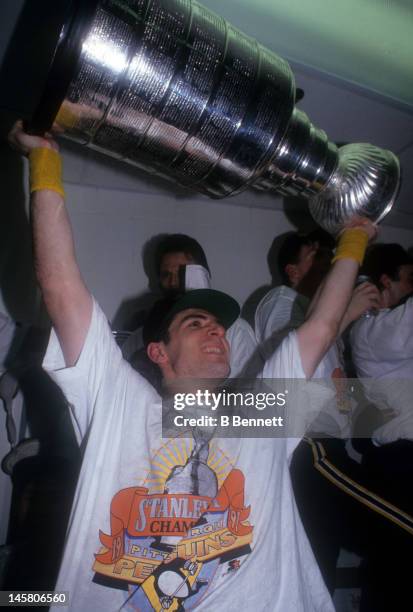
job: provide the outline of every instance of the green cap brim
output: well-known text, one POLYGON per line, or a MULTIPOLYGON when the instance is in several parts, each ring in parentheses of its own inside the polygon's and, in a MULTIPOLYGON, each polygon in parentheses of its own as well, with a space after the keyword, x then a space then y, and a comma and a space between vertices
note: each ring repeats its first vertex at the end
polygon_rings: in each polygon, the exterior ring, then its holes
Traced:
POLYGON ((195 289, 189 291, 174 299, 166 298, 156 303, 149 314, 143 328, 143 338, 145 346, 152 342, 157 342, 168 328, 174 317, 179 313, 188 309, 201 309, 213 315, 226 330, 232 325, 239 316, 240 312, 240 308, 235 299, 220 291, 209 289, 195 289))
POLYGON ((224 328, 228 329, 240 315, 240 308, 236 300, 223 292, 211 289, 195 289, 187 292, 180 297, 175 303, 168 314, 169 323, 171 322, 175 315, 184 310, 194 308, 202 309, 214 315, 224 328))

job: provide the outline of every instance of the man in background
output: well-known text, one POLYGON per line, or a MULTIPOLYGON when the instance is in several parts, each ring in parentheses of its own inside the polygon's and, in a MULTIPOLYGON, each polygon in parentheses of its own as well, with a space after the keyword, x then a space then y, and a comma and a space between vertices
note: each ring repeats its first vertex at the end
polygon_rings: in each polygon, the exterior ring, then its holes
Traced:
POLYGON ((307 234, 301 234, 297 232, 290 232, 284 238, 278 251, 272 247, 268 256, 268 262, 273 281, 280 277, 283 285, 276 286, 267 293, 260 302, 255 312, 255 332, 257 340, 265 356, 270 355, 282 339, 291 329, 295 329, 304 321, 310 301, 329 269, 333 253, 334 239, 322 230, 316 230, 307 234))
POLYGON ((382 524, 377 538, 371 538, 368 569, 368 586, 376 582, 381 585, 380 589, 366 588, 364 609, 381 610, 404 609, 410 590, 410 572, 406 560, 413 555, 413 496, 411 490, 413 473, 413 260, 400 244, 378 244, 368 250, 362 271, 380 291, 381 304, 379 309, 360 319, 353 326, 350 336, 353 362, 367 398, 376 407, 376 412, 371 414, 365 434, 371 436, 371 440, 363 440, 362 464, 376 492, 391 503, 390 508, 383 507, 389 520, 382 524))
MULTIPOLYGON (((342 483, 335 473, 326 476, 315 459, 321 447, 324 457, 345 475, 358 478, 358 465, 348 456, 345 446, 346 440, 351 437, 352 413, 355 403, 347 392, 342 342, 339 336, 324 357, 315 373, 315 377, 325 379, 335 391, 333 398, 311 425, 311 431, 295 450, 291 464, 291 473, 295 495, 302 520, 329 591, 333 593, 336 581, 336 567, 340 549, 344 546, 360 553, 361 548, 360 539, 363 515, 353 502, 349 492, 343 493, 341 487, 342 483), (319 518, 321 514, 326 518, 322 523, 319 518)), ((308 234, 290 233, 285 238, 276 256, 270 251, 269 263, 273 278, 278 274, 285 284, 273 288, 261 301, 257 308, 255 319, 256 337, 263 355, 268 359, 292 329, 298 329, 307 318, 311 300, 319 290, 330 268, 333 255, 333 239, 320 229, 308 234)), ((340 333, 378 299, 377 289, 365 282, 353 292, 352 299, 341 322, 340 333)))

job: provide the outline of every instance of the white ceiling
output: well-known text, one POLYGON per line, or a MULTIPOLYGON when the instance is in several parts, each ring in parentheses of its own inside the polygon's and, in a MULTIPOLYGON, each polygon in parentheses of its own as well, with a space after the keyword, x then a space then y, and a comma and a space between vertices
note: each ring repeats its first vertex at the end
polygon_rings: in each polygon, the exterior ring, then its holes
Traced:
POLYGON ((399 104, 413 107, 413 0, 256 0, 252 3, 248 0, 202 0, 204 4, 230 21, 239 28, 286 59, 340 78, 387 97, 399 104))

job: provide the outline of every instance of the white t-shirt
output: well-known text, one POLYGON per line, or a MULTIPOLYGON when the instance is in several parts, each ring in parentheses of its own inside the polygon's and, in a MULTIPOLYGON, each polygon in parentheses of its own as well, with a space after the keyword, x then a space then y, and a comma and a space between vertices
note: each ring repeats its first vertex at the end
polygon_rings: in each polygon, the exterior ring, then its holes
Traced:
POLYGON ((409 298, 404 304, 392 309, 382 309, 375 316, 359 319, 353 326, 350 336, 354 364, 367 396, 384 414, 393 415, 385 424, 374 431, 373 440, 380 445, 400 439, 413 439, 413 298, 409 298))
POLYGON ((262 371, 264 363, 256 341, 254 333, 247 321, 239 317, 226 332, 226 337, 230 345, 230 374, 231 378, 242 377, 254 377, 262 371))
POLYGON ((255 314, 255 330, 256 338, 265 358, 268 359, 290 331, 297 328, 304 322, 307 309, 309 304, 309 300, 288 286, 282 285, 272 289, 262 298, 257 307, 255 314))
MULTIPOLYGON (((255 313, 255 330, 257 341, 264 358, 269 359, 285 337, 294 329, 298 328, 305 320, 309 300, 290 287, 282 285, 269 291, 260 302, 255 313)), ((337 341, 328 351, 319 365, 313 377, 323 379, 331 383, 336 392, 336 396, 326 408, 319 413, 311 428, 314 433, 326 434, 333 437, 349 437, 351 430, 351 411, 353 407, 352 400, 348 398, 341 383, 345 375, 341 355, 342 351, 337 341)))
MULTIPOLYGON (((194 459, 194 441, 181 437, 161 439, 161 397, 124 359, 112 336, 104 314, 95 303, 91 324, 77 366, 66 368, 58 340, 53 332, 43 365, 66 394, 84 456, 70 521, 64 556, 56 589, 70 592, 70 608, 76 612, 161 609, 162 602, 165 610, 191 609, 217 612, 231 610, 293 612, 333 612, 334 608, 324 585, 299 517, 293 496, 287 464, 297 440, 213 438, 194 459), (194 471, 203 478, 193 480, 199 488, 196 494, 185 492, 185 482, 193 478, 194 471), (165 547, 172 542, 179 556, 167 565, 161 561, 170 554, 165 547), (204 519, 194 526, 202 513, 204 519)), ((295 333, 291 333, 263 371, 266 377, 304 378, 295 333)))

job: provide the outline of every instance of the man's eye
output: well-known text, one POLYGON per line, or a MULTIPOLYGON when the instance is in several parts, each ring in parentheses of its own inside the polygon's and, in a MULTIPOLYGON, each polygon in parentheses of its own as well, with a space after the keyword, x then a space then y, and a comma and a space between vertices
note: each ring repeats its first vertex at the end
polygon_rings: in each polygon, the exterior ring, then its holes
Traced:
POLYGON ((194 319, 196 320, 191 321, 189 325, 191 327, 201 327, 201 322, 202 321, 194 319))

